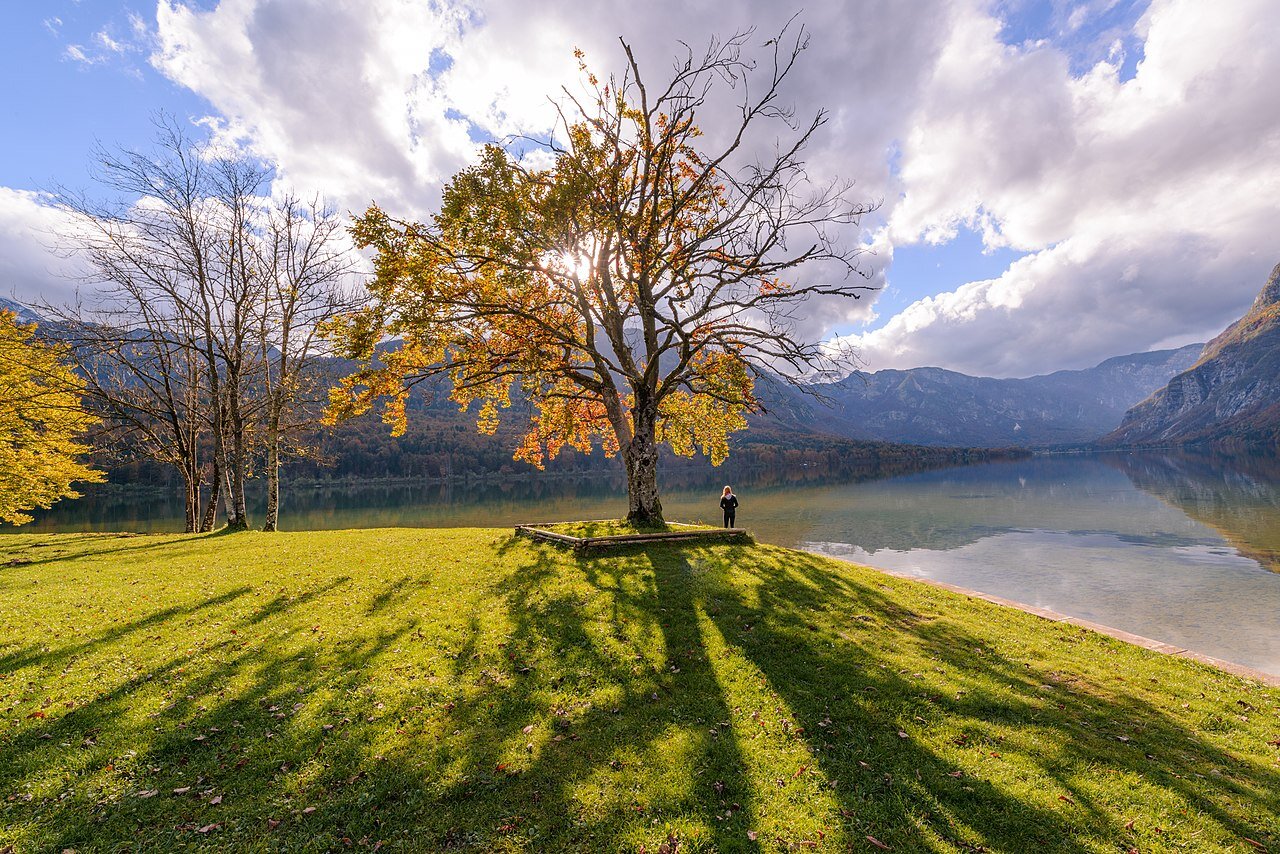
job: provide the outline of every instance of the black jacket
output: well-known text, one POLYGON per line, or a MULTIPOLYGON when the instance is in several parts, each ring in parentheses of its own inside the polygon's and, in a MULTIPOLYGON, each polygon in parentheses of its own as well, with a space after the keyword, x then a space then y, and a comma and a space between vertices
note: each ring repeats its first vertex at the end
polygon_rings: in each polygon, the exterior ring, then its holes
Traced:
POLYGON ((739 503, 736 495, 731 494, 721 498, 720 505, 723 510, 731 512, 735 511, 739 503))

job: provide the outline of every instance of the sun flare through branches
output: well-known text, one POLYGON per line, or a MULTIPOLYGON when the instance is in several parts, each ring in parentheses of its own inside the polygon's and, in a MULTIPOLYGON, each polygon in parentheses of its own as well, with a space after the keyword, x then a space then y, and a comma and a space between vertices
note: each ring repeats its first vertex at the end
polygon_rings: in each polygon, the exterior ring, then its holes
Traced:
POLYGON ((761 408, 753 393, 755 378, 766 374, 788 380, 851 368, 850 355, 797 337, 794 310, 815 294, 855 298, 867 287, 854 263, 860 244, 845 241, 871 206, 851 200, 849 183, 812 184, 802 152, 826 121, 822 112, 803 123, 780 100, 781 87, 808 44, 803 28, 789 24, 762 59, 745 55, 751 32, 712 42, 703 54, 686 53, 663 86, 647 86, 629 45, 623 41, 624 70, 604 81, 591 73, 579 51, 584 88, 563 93, 560 129, 532 159, 500 145, 485 146, 477 164, 456 174, 445 190, 440 210, 428 224, 397 219, 374 205, 352 229, 358 243, 376 254, 371 306, 333 325, 332 332, 364 366, 333 391, 332 417, 360 414, 385 398, 385 420, 403 430, 408 389, 423 376, 447 374, 458 406, 478 405, 479 428, 490 433, 517 396, 532 405, 531 424, 515 456, 540 467, 566 447, 621 455, 628 475, 629 518, 642 524, 662 520, 656 470, 660 442, 682 456, 702 452, 718 465, 729 453, 728 435, 747 426, 746 415, 761 408), (727 88, 735 99, 733 125, 716 128, 720 147, 709 147, 696 119, 727 88), (806 281, 799 274, 811 264, 836 273, 837 281, 806 281), (387 336, 401 339, 398 350, 375 349, 387 336), (779 134, 763 159, 758 141, 779 134))

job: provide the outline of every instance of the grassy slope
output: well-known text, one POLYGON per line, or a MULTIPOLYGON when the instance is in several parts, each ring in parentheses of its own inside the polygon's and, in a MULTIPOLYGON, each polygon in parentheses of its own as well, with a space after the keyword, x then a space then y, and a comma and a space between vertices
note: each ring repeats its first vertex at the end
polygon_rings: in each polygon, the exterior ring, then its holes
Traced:
POLYGON ((819 558, 766 546, 658 547, 583 559, 492 530, 378 530, 219 537, 5 536, 0 547, 0 850, 166 850, 181 846, 242 850, 436 849, 655 850, 672 834, 681 850, 873 849, 869 835, 898 851, 1075 851, 1254 850, 1245 837, 1280 851, 1280 747, 1280 694, 1182 660, 1157 656, 1090 633, 819 558))

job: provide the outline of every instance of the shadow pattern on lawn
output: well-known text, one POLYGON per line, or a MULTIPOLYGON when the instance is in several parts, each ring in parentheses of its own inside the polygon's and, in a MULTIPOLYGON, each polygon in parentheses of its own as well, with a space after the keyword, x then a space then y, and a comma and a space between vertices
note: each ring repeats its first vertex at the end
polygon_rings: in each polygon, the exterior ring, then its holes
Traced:
MULTIPOLYGON (((928 598, 897 581, 859 581, 817 558, 762 547, 636 548, 605 557, 577 557, 510 538, 497 549, 502 571, 472 572, 454 613, 437 614, 429 579, 450 583, 439 566, 417 577, 334 577, 266 602, 248 602, 244 586, 159 611, 66 646, 26 645, 5 655, 4 671, 36 667, 47 677, 75 663, 115 661, 160 622, 186 620, 200 644, 161 655, 68 711, 57 708, 0 739, 0 821, 48 850, 164 850, 184 846, 244 850, 382 850, 531 849, 571 840, 577 851, 655 849, 664 842, 681 850, 754 851, 802 847, 871 849, 870 836, 897 851, 1071 851, 1161 847, 1151 828, 1126 828, 1122 806, 1092 783, 1100 764, 1135 781, 1133 795, 1202 814, 1227 835, 1272 844, 1280 835, 1280 777, 1275 768, 1237 756, 1172 712, 1099 680, 1048 670, 1005 650, 998 639, 928 613, 928 598), (983 774, 997 762, 1023 762, 1026 780, 983 774), (346 632, 329 626, 339 609, 356 621, 346 632)), ((1074 628, 1045 626, 1069 649, 1074 628)))

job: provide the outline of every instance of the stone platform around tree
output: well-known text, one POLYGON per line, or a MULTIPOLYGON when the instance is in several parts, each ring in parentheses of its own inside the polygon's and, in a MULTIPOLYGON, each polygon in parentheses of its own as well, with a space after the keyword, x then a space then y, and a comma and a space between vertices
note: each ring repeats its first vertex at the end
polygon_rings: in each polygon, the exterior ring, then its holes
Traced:
POLYGON ((597 520, 592 523, 528 523, 514 526, 516 535, 572 548, 576 551, 599 550, 637 545, 672 542, 687 543, 720 542, 748 543, 753 541, 749 532, 741 528, 720 528, 671 522, 665 524, 674 530, 639 532, 631 534, 593 536, 576 536, 551 530, 557 525, 606 523, 615 520, 597 520))

